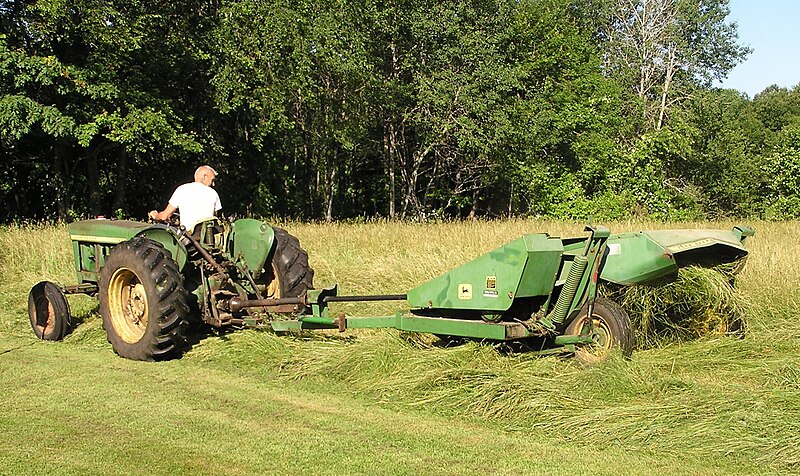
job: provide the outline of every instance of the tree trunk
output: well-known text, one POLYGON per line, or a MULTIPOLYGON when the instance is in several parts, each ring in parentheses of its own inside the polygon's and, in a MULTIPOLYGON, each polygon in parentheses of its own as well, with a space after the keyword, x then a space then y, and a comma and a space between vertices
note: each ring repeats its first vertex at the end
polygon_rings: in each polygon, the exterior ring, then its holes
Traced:
POLYGON ((474 221, 476 219, 477 213, 477 204, 479 192, 479 189, 476 187, 472 194, 471 207, 469 214, 469 219, 474 221))
POLYGON ((511 181, 510 188, 508 206, 508 219, 512 218, 513 203, 514 193, 514 183, 512 182, 511 181))
POLYGON ((666 113, 668 105, 668 97, 672 82, 674 76, 677 68, 676 47, 673 42, 669 47, 668 59, 666 67, 665 75, 660 104, 658 122, 657 120, 656 130, 660 130, 664 125, 666 113))
POLYGON ((91 216, 97 216, 101 214, 99 179, 98 155, 96 152, 92 152, 87 156, 85 161, 87 173, 87 186, 89 210, 91 216))
POLYGON ((393 126, 391 122, 389 122, 384 133, 384 154, 386 158, 389 180, 389 218, 394 220, 396 215, 395 200, 396 202, 396 189, 395 162, 392 143, 393 137, 393 126))
POLYGON ((119 212, 124 210, 125 206, 126 187, 128 179, 127 161, 128 161, 127 151, 124 146, 120 146, 117 157, 116 172, 116 178, 114 186, 114 195, 112 207, 113 208, 112 213, 116 215, 119 212))
POLYGON ((68 199, 66 191, 66 174, 63 156, 63 149, 60 143, 56 143, 53 150, 53 172, 54 170, 52 185, 55 189, 57 216, 60 221, 66 220, 69 208, 68 199))
POLYGON ((332 214, 334 198, 336 194, 337 187, 336 186, 337 172, 336 159, 338 155, 338 147, 336 147, 334 152, 333 159, 328 161, 326 175, 325 173, 326 183, 324 188, 325 190, 325 222, 330 223, 333 219, 332 214))

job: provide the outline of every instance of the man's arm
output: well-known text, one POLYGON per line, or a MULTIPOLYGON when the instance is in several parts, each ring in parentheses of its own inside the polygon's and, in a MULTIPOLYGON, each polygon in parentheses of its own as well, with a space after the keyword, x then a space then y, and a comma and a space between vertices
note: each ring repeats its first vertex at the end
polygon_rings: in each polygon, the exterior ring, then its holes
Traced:
POLYGON ((170 204, 167 204, 166 208, 160 212, 156 210, 151 210, 148 214, 149 219, 164 221, 168 220, 177 209, 178 208, 170 204))

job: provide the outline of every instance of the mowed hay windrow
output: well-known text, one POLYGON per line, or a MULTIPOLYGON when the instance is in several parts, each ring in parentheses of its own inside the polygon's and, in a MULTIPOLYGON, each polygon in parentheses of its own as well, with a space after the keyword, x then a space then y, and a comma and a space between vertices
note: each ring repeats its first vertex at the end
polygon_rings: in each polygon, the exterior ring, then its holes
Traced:
POLYGON ((746 332, 750 302, 734 285, 737 271, 741 262, 710 268, 692 266, 681 268, 674 279, 647 285, 607 288, 604 292, 623 307, 631 317, 639 349, 714 335, 732 335, 743 336, 746 332))

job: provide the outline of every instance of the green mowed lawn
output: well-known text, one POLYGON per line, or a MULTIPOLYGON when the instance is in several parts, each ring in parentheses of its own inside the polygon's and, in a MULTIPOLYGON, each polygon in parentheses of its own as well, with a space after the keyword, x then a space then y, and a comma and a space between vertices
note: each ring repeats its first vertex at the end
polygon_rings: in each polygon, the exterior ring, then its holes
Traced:
POLYGON ((449 417, 422 409, 416 410, 363 398, 331 385, 326 388, 312 382, 263 379, 260 375, 188 359, 159 363, 134 362, 118 358, 108 349, 88 348, 15 337, 0 337, 0 474, 484 474, 764 474, 766 468, 730 458, 697 458, 690 454, 669 454, 581 442, 566 443, 543 429, 509 430, 506 425, 475 418, 449 417))

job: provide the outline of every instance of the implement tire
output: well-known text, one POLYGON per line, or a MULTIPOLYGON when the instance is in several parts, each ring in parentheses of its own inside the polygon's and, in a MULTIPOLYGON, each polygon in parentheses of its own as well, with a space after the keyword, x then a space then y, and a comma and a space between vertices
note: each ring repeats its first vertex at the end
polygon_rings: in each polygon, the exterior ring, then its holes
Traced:
POLYGON ((265 288, 265 298, 279 299, 305 296, 308 290, 313 289, 313 281, 314 271, 309 265, 307 252, 301 248, 299 240, 284 229, 273 227, 275 238, 275 243, 264 266, 265 270, 263 275, 266 283, 265 288))
POLYGON ((584 333, 592 337, 592 344, 576 346, 575 356, 580 360, 586 363, 595 363, 606 359, 613 351, 620 351, 623 357, 627 359, 631 356, 635 343, 631 321, 627 313, 621 306, 610 300, 599 297, 594 302, 591 319, 588 315, 588 302, 566 328, 565 335, 580 335, 584 333))
POLYGON ((100 273, 99 290, 99 307, 108 340, 115 352, 122 357, 134 360, 152 361, 168 359, 177 355, 185 340, 184 335, 188 326, 187 316, 189 309, 187 303, 187 292, 183 286, 183 278, 170 252, 159 243, 146 238, 137 237, 113 247, 100 273))

